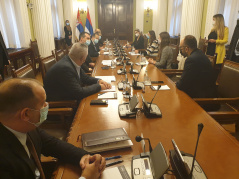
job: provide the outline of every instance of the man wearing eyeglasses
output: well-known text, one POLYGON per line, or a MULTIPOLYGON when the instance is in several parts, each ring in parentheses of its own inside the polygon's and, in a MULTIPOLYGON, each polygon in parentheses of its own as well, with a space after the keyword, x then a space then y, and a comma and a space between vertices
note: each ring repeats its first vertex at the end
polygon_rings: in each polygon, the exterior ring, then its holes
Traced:
POLYGON ((203 98, 216 97, 216 93, 215 76, 210 60, 207 57, 201 50, 197 49, 197 41, 195 37, 191 35, 188 35, 181 41, 180 46, 180 53, 185 57, 187 57, 186 62, 185 60, 184 70, 180 80, 176 83, 177 88, 183 91, 193 98, 203 98))
POLYGON ((81 167, 82 171, 81 179, 97 179, 103 171, 105 167, 105 160, 102 156, 98 154, 91 156, 86 151, 82 149, 55 138, 49 135, 41 129, 37 127, 46 120, 49 106, 46 100, 46 95, 44 89, 41 84, 35 80, 25 79, 16 79, 16 78, 4 82, 0 86, 0 155, 0 178, 8 179, 10 178, 45 179, 44 173, 40 161, 40 155, 51 156, 59 159, 60 161, 81 167))

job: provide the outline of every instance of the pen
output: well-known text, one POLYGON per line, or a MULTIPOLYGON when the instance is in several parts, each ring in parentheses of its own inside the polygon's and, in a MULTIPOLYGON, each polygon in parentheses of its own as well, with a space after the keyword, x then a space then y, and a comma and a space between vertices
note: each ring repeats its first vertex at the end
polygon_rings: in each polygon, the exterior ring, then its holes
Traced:
POLYGON ((106 168, 107 167, 118 164, 123 162, 123 160, 118 160, 118 161, 106 164, 106 168))
POLYGON ((122 156, 120 155, 118 156, 108 157, 104 159, 107 160, 122 158, 122 156))

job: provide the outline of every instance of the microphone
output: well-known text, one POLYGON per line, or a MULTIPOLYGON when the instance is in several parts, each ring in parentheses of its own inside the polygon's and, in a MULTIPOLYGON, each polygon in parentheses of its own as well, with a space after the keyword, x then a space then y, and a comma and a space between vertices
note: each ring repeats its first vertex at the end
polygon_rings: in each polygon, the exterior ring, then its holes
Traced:
POLYGON ((143 67, 143 65, 141 65, 141 68, 138 75, 136 82, 138 81, 139 75, 143 67))
POLYGON ((133 64, 131 64, 130 74, 131 73, 133 73, 133 64))
POLYGON ((140 136, 136 136, 135 139, 138 143, 139 142, 143 140, 148 140, 150 153, 152 152, 152 147, 150 141, 150 139, 148 138, 143 138, 140 136))
POLYGON ((194 155, 193 159, 192 166, 190 173, 188 177, 188 179, 192 179, 193 174, 192 176, 194 165, 194 161, 195 163, 197 149, 200 135, 204 126, 202 123, 199 123, 198 126, 198 136, 196 146, 194 155))
POLYGON ((154 99, 157 93, 161 87, 161 85, 158 85, 158 88, 153 98, 150 103, 149 110, 148 110, 150 114, 151 108, 151 106, 154 99))
POLYGON ((127 84, 128 81, 127 74, 125 72, 125 81, 127 84))

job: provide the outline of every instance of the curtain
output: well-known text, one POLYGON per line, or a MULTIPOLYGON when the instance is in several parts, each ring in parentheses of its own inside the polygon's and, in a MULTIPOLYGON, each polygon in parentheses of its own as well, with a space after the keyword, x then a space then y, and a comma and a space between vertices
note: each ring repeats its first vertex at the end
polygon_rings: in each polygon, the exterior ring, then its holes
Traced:
POLYGON ((19 1, 11 0, 1 0, 0 13, 0 29, 1 31, 7 48, 16 48, 29 47, 31 36, 27 7, 26 2, 25 0, 17 0, 19 1))
POLYGON ((239 1, 237 0, 226 0, 225 2, 224 13, 223 13, 225 20, 225 24, 229 29, 229 34, 228 43, 230 43, 235 27, 237 23, 238 14, 239 8, 239 1))
POLYGON ((64 25, 65 25, 63 17, 63 9, 62 0, 51 0, 51 5, 52 19, 53 27, 54 37, 58 38, 63 37, 64 37, 64 25))
POLYGON ((168 0, 168 15, 167 26, 167 30, 171 36, 178 36, 180 34, 181 30, 181 24, 182 8, 182 0, 168 0))
POLYGON ((144 18, 144 0, 136 0, 136 28, 137 28, 141 31, 143 32, 144 18))

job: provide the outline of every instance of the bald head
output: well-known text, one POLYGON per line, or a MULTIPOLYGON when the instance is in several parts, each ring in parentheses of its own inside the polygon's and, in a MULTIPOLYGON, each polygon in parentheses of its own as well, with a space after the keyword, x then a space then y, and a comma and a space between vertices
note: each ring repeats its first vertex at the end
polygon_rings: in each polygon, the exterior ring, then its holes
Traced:
POLYGON ((70 53, 69 51, 69 56, 76 64, 80 66, 84 63, 86 58, 88 54, 88 46, 85 44, 79 43, 75 43, 71 48, 70 53))
POLYGON ((37 81, 33 79, 27 79, 13 78, 15 79, 11 79, 4 82, 0 85, 0 114, 3 114, 14 113, 26 107, 32 108, 36 105, 38 101, 38 97, 36 96, 36 92, 38 88, 42 88, 43 89, 41 84, 37 81))

